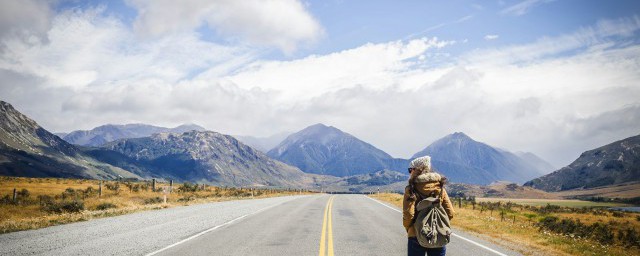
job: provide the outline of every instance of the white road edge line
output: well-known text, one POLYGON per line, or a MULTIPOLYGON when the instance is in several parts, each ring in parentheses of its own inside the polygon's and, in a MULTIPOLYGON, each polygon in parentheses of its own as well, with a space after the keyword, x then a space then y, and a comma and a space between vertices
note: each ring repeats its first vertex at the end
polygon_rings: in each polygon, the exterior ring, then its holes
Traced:
POLYGON ((151 256, 159 253, 186 242, 193 239, 212 231, 231 224, 246 217, 250 216, 274 207, 286 202, 289 202, 290 200, 288 201, 280 202, 280 203, 266 207, 254 212, 247 214, 241 216, 224 223, 203 231, 187 238, 170 245, 156 251, 146 254, 146 256, 151 256))
MULTIPOLYGON (((452 235, 482 248, 501 256, 509 256, 488 247, 472 240, 453 233, 452 235)), ((397 209, 370 197, 365 195, 365 197, 388 208, 400 213, 402 213, 401 211, 397 209)))

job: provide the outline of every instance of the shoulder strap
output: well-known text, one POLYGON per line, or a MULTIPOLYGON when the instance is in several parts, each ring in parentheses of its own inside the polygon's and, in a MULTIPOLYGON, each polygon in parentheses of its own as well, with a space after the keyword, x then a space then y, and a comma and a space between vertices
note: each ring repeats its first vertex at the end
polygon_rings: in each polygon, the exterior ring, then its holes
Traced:
POLYGON ((413 225, 415 222, 417 218, 418 213, 417 210, 417 206, 419 202, 423 199, 421 194, 416 191, 415 185, 412 181, 409 186, 412 193, 416 196, 416 200, 414 202, 413 217, 411 221, 411 225, 413 225))
POLYGON ((441 189, 439 197, 439 201, 438 199, 440 205, 442 205, 442 203, 443 197, 442 199, 444 188, 442 180, 438 183, 440 183, 440 187, 441 189))

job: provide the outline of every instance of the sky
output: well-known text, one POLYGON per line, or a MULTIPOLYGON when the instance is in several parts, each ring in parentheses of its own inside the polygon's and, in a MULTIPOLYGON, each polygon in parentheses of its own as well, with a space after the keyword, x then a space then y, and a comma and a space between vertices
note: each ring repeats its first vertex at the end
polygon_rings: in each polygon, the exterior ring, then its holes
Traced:
POLYGON ((453 132, 463 132, 476 140, 511 151, 533 152, 558 168, 569 164, 583 152, 640 133, 640 1, 536 0, 499 1, 255 0, 236 1, 232 0, 115 0, 111 1, 45 0, 6 0, 0 2, 0 99, 8 102, 52 132, 68 132, 108 124, 143 123, 171 127, 186 123, 194 123, 224 134, 264 137, 284 132, 294 132, 317 123, 331 125, 364 140, 396 157, 408 158, 434 141, 453 132))

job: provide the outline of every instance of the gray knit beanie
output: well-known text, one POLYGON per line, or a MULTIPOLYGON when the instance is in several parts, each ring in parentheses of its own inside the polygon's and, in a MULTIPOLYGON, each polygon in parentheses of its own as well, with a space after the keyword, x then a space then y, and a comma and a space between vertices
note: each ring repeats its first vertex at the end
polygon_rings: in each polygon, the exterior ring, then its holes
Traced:
POLYGON ((409 167, 417 170, 421 173, 431 172, 432 171, 431 164, 431 160, 430 156, 422 156, 411 161, 409 167))
POLYGON ((441 181, 442 176, 437 173, 433 172, 431 165, 431 160, 430 156, 424 156, 414 159, 410 164, 410 168, 415 168, 417 172, 414 181, 417 182, 424 182, 441 181))

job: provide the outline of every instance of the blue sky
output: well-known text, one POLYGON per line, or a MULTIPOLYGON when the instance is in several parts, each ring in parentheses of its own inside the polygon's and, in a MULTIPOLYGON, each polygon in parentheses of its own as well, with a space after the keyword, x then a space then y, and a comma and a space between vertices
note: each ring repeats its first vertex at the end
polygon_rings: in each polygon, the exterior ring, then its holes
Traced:
MULTIPOLYGON (((262 58, 281 60, 300 58, 312 54, 326 54, 356 47, 368 43, 379 43, 423 37, 436 37, 447 40, 466 41, 450 52, 459 53, 477 48, 494 47, 531 42, 544 36, 556 36, 595 24, 600 20, 637 16, 640 9, 640 2, 631 0, 611 2, 603 1, 554 0, 510 1, 403 1, 399 5, 396 1, 375 0, 371 1, 363 0, 346 1, 342 0, 329 1, 302 1, 310 15, 314 17, 322 26, 325 32, 321 39, 294 52, 286 54, 276 49, 267 49, 262 58), (493 35, 498 37, 489 40, 493 35)), ((54 6, 55 11, 60 12, 75 8, 84 9, 99 6, 107 8, 103 14, 119 17, 122 21, 131 26, 138 15, 138 10, 125 1, 93 1, 63 1, 54 6)), ((196 29, 203 39, 222 44, 232 44, 237 42, 216 33, 215 29, 203 24, 196 29)))
POLYGON ((336 126, 398 157, 409 157, 435 140, 450 133, 461 131, 480 141, 513 151, 531 151, 559 167, 569 164, 583 151, 640 133, 640 47, 638 40, 640 25, 640 1, 573 1, 569 0, 479 1, 321 1, 279 0, 214 1, 190 0, 63 1, 17 0, 0 2, 0 96, 50 130, 60 132, 91 128, 106 123, 145 123, 167 126, 193 122, 226 134, 263 136, 296 131, 316 122, 336 126))

